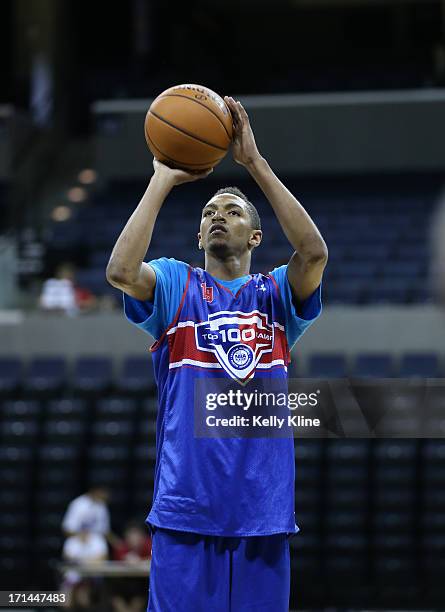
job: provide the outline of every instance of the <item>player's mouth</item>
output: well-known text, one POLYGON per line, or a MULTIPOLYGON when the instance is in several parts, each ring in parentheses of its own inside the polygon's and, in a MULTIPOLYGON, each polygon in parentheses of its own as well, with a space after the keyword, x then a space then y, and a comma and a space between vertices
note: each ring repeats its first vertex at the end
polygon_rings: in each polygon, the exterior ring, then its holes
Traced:
POLYGON ((221 224, 213 224, 210 229, 209 234, 220 233, 227 233, 227 229, 221 224))

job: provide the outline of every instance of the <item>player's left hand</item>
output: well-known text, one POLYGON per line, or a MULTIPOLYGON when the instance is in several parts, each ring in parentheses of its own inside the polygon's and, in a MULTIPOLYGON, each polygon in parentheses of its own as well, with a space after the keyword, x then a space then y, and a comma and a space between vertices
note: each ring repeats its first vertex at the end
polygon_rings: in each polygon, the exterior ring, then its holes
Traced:
POLYGON ((247 166, 262 158, 258 150, 247 112, 239 101, 235 101, 232 97, 225 96, 224 99, 231 112, 233 120, 233 131, 232 152, 234 161, 244 166, 247 166))

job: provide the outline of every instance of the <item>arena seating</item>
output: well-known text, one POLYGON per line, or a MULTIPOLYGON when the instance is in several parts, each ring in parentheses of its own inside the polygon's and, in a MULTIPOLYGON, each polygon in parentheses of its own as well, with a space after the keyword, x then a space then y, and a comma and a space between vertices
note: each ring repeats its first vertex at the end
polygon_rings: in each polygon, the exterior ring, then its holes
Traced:
MULTIPOLYGON (((418 303, 430 300, 428 279, 429 261, 428 239, 431 217, 440 187, 440 179, 436 177, 360 178, 349 177, 342 179, 284 179, 289 188, 296 194, 313 217, 328 245, 329 259, 323 281, 323 299, 325 304, 418 303)), ((81 207, 70 221, 50 224, 47 230, 47 244, 50 263, 72 258, 73 252, 82 253, 77 276, 77 283, 99 295, 112 295, 120 306, 121 294, 106 282, 105 269, 115 241, 146 187, 145 183, 136 181, 122 181, 112 183, 95 195, 91 201, 81 207)), ((212 178, 205 182, 187 185, 172 193, 159 215, 148 258, 169 256, 198 265, 202 262, 196 245, 200 208, 222 184, 212 178)), ((254 253, 252 271, 266 272, 288 261, 292 251, 264 197, 250 181, 243 178, 233 181, 255 202, 261 215, 264 232, 263 245, 254 253)))

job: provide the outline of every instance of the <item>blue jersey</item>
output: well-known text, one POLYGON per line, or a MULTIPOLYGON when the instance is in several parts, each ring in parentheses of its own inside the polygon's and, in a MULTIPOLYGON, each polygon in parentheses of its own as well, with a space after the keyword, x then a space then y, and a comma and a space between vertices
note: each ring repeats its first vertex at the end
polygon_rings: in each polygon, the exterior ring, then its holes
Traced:
MULTIPOLYGON (((287 366, 290 360, 286 302, 282 289, 290 292, 285 275, 281 274, 281 289, 276 279, 281 273, 248 275, 235 292, 202 269, 188 266, 185 284, 176 313, 162 332, 155 330, 156 341, 151 348, 158 390, 159 407, 157 423, 157 454, 153 506, 147 518, 149 524, 170 529, 222 536, 270 535, 276 533, 297 531, 294 513, 294 450, 292 438, 199 438, 194 435, 194 392, 196 381, 226 378, 241 383, 254 379, 269 378, 284 382, 287 377, 287 366)), ((125 311, 130 320, 139 325, 143 308, 149 313, 145 321, 159 310, 169 311, 156 302, 165 289, 155 261, 151 263, 157 274, 154 305, 150 305, 125 296, 125 311)), ((300 335, 321 312, 320 287, 306 303, 307 313, 313 317, 302 320, 300 335)), ((165 260, 172 266, 187 265, 173 260, 165 260)))

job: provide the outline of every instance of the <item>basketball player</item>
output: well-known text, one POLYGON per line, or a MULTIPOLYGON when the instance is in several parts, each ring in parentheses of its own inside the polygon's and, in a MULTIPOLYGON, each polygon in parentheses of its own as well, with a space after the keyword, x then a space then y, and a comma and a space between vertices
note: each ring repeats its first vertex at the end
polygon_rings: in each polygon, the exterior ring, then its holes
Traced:
POLYGON ((173 186, 206 177, 210 171, 194 173, 171 169, 154 159, 154 172, 146 192, 118 238, 107 267, 107 281, 124 292, 124 309, 128 320, 157 339, 151 348, 158 389, 157 452, 153 504, 146 521, 153 532, 152 559, 148 610, 159 612, 283 612, 288 611, 290 584, 289 535, 297 532, 294 511, 294 439, 242 438, 195 438, 193 426, 194 381, 226 377, 242 383, 248 379, 286 379, 290 348, 321 313, 321 279, 327 260, 327 246, 309 215, 275 175, 257 148, 247 113, 239 101, 225 97, 234 121, 233 158, 243 165, 263 191, 295 251, 288 264, 274 269, 269 275, 250 274, 251 252, 260 245, 262 236, 257 210, 237 188, 222 188, 203 206, 197 247, 204 250, 206 266, 202 269, 168 257, 144 263, 157 215, 173 186), (269 340, 255 340, 259 328, 268 330, 269 340), (249 329, 249 341, 239 341, 240 330, 249 329), (230 351, 236 344, 239 357, 231 360, 230 351))

